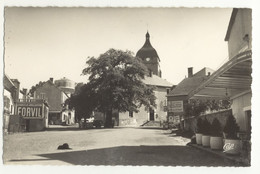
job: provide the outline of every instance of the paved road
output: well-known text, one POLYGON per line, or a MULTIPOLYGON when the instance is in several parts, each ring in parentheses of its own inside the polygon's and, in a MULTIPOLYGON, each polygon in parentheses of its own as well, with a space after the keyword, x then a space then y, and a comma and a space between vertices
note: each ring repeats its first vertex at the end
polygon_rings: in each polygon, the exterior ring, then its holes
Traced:
POLYGON ((233 164, 209 153, 185 145, 190 141, 188 139, 176 136, 164 130, 156 129, 126 128, 116 128, 112 129, 93 129, 89 130, 69 129, 57 129, 40 132, 22 133, 7 135, 4 136, 4 164, 30 164, 53 165, 65 164, 68 165, 136 165, 141 166, 145 165, 170 166, 228 166, 233 164), (57 150, 57 146, 67 142, 71 148, 70 150, 57 150))

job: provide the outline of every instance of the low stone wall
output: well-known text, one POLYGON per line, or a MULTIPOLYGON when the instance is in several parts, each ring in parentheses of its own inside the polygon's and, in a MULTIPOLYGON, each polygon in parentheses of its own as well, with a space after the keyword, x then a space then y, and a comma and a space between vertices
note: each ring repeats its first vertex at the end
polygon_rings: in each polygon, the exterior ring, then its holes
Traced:
MULTIPOLYGON (((213 122, 214 118, 217 118, 219 121, 221 125, 222 130, 223 129, 225 125, 228 115, 232 114, 232 110, 230 109, 228 110, 226 110, 212 113, 199 116, 200 118, 205 119, 205 118, 211 123, 213 122)), ((195 132, 197 121, 196 122, 197 118, 198 117, 193 117, 189 118, 186 118, 184 121, 184 130, 187 131, 195 132)))
POLYGON ((196 128, 196 124, 197 122, 195 117, 191 117, 193 118, 186 118, 184 121, 184 130, 187 131, 195 132, 196 128))
POLYGON ((20 116, 16 115, 10 115, 9 125, 8 130, 9 133, 24 132, 25 130, 25 126, 26 125, 22 124, 22 122, 23 121, 20 116))
POLYGON ((126 119, 119 119, 119 126, 137 126, 138 124, 137 120, 133 118, 128 118, 126 119))

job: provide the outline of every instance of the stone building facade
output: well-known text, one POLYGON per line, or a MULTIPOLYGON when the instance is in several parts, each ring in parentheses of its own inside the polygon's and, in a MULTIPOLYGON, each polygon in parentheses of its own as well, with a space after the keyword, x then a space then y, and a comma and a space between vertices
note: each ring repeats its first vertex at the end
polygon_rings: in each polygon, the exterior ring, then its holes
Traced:
POLYGON ((65 102, 70 96, 74 91, 75 85, 75 83, 68 79, 64 78, 59 80, 53 81, 53 78, 50 78, 49 80, 37 86, 33 93, 33 98, 36 99, 42 99, 46 100, 49 106, 49 124, 66 124, 71 125, 69 124, 74 124, 75 122, 74 110, 70 110, 65 106, 65 102))

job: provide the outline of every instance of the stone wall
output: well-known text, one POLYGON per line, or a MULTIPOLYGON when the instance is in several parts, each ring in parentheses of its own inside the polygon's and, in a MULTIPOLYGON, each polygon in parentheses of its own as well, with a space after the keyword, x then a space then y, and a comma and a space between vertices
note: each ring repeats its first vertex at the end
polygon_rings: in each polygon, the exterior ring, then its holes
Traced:
POLYGON ((19 132, 24 132, 25 130, 25 125, 21 122, 23 121, 21 117, 17 115, 10 115, 9 123, 8 132, 14 133, 19 132))
MULTIPOLYGON (((232 110, 230 109, 228 110, 226 110, 212 113, 199 116, 200 117, 203 119, 207 118, 207 120, 211 123, 213 122, 214 118, 217 118, 219 121, 221 125, 222 130, 223 129, 225 125, 227 118, 229 114, 232 114, 232 110)), ((188 118, 184 120, 184 130, 186 131, 190 131, 195 132, 196 126, 197 121, 196 120, 197 118, 195 117, 191 117, 193 118, 188 118)))

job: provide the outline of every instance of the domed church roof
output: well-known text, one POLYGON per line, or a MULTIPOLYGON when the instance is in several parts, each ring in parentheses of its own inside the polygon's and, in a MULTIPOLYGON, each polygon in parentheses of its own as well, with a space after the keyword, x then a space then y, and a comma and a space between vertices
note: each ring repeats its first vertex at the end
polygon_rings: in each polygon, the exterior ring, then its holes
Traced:
POLYGON ((150 36, 147 30, 146 36, 146 40, 142 48, 137 52, 136 56, 143 59, 144 58, 151 57, 149 58, 154 57, 158 58, 159 62, 160 60, 156 50, 153 48, 150 42, 150 36))

